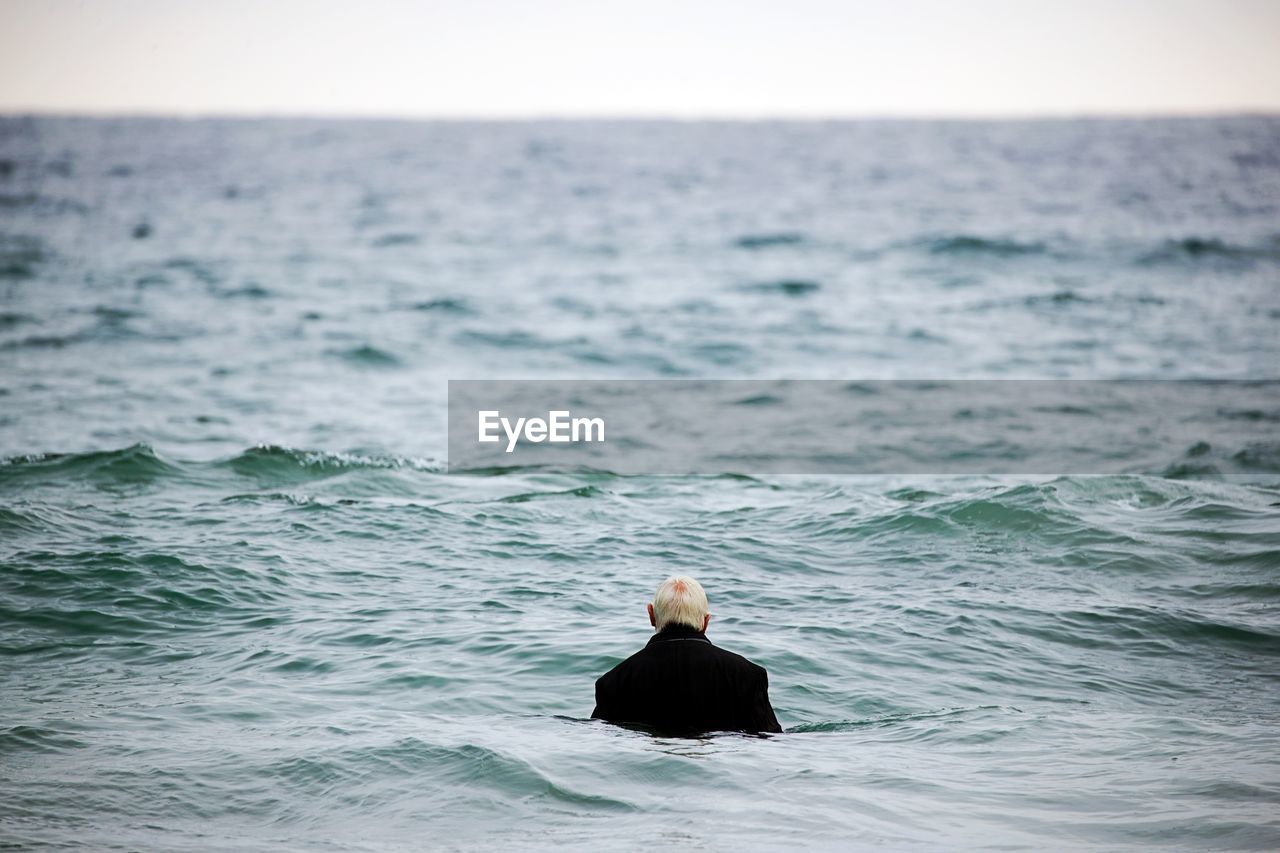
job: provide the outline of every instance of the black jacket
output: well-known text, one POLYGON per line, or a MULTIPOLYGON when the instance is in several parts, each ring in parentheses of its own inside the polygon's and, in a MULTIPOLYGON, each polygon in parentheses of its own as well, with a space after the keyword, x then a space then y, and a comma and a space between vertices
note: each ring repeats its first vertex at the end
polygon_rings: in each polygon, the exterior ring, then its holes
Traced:
POLYGON ((612 722, 643 725, 664 733, 688 734, 715 731, 782 732, 769 700, 766 670, 743 657, 713 645, 702 632, 686 626, 669 626, 649 639, 647 645, 596 681, 596 706, 591 716, 612 722))

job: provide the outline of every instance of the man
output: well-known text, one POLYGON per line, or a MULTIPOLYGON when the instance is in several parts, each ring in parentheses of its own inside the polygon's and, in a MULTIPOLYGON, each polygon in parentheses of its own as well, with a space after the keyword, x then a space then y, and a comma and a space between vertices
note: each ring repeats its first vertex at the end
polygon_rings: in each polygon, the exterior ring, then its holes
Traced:
POLYGON ((673 576, 662 582, 647 609, 655 633, 644 648, 598 679, 593 717, 616 723, 638 724, 666 734, 693 734, 712 731, 782 732, 769 700, 766 670, 736 654, 716 647, 704 636, 710 618, 705 591, 697 581, 687 576, 673 576))

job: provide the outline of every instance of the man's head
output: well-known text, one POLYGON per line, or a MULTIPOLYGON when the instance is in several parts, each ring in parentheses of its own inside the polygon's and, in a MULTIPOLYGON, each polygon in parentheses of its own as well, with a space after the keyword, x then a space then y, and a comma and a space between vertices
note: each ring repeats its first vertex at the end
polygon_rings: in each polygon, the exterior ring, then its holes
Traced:
POLYGON ((647 606, 651 624, 659 631, 669 626, 681 625, 704 632, 710 619, 706 594, 701 585, 690 576, 671 576, 659 585, 652 603, 647 606))

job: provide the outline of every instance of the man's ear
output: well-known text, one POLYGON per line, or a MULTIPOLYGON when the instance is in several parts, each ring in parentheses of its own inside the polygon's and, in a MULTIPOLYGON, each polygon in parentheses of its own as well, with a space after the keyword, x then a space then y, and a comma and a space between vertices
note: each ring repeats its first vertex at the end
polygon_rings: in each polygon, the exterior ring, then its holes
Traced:
POLYGON ((646 606, 651 626, 656 627, 656 619, 652 603, 646 604, 646 606))
POLYGON ((701 630, 705 633, 711 617, 709 613, 704 616, 704 623, 701 630))

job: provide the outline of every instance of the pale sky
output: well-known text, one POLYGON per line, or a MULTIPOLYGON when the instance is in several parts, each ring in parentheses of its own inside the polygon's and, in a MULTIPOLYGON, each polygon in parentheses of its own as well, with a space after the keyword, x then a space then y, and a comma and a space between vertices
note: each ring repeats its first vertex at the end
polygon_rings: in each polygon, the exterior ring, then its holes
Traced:
POLYGON ((238 114, 442 117, 613 116, 736 117, 1162 114, 1280 110, 1280 0, 640 0, 204 0, 0 0, 0 112, 238 114))

